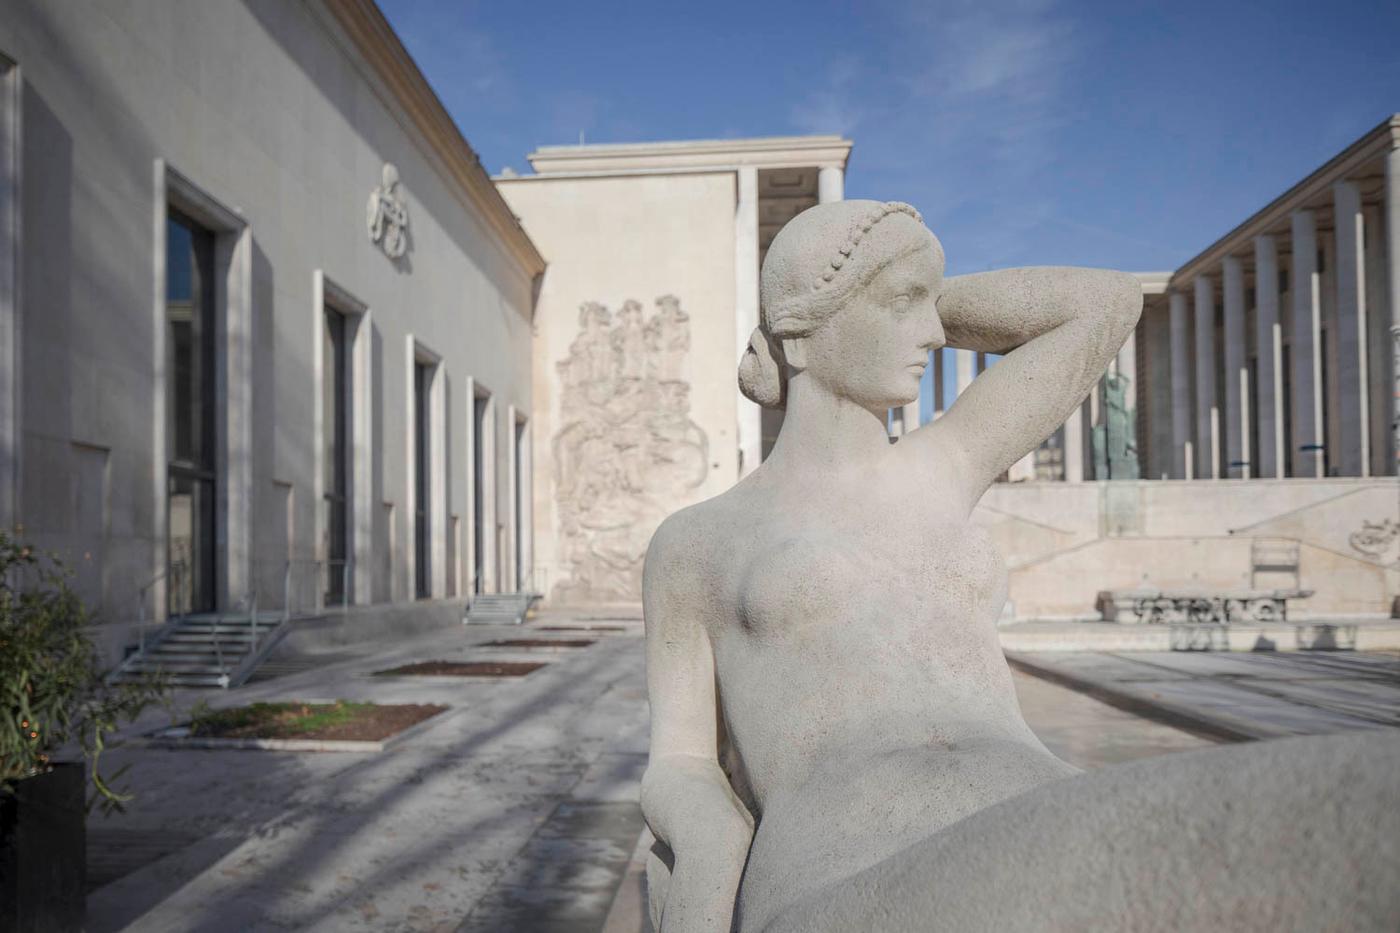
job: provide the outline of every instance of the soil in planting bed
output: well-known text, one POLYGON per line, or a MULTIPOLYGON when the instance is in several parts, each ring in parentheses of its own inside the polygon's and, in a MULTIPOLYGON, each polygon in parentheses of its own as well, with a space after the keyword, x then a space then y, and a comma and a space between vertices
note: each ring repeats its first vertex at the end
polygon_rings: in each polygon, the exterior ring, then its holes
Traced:
POLYGON ((594 639, 502 639, 483 643, 478 647, 500 647, 523 648, 552 647, 583 648, 596 643, 594 639))
POLYGON ((190 726, 190 736, 202 738, 257 739, 298 739, 380 741, 398 733, 430 717, 446 710, 447 706, 418 704, 384 705, 338 701, 334 703, 256 703, 249 706, 218 710, 196 716, 190 726))
POLYGON ((376 676, 447 676, 470 677, 522 677, 546 665, 542 662, 515 662, 509 661, 463 662, 435 660, 416 663, 376 672, 376 676))
POLYGON ((622 632, 627 631, 626 627, 613 625, 555 625, 553 626, 533 626, 534 630, 539 631, 597 632, 622 632))

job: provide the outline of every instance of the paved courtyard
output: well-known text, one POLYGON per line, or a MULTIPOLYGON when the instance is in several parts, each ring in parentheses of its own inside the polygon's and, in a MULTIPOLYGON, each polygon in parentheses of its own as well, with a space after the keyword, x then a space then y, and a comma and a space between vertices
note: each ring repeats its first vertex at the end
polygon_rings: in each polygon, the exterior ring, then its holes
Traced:
MULTIPOLYGON (((336 649, 332 654, 279 658, 263 671, 265 678, 226 693, 181 691, 176 706, 184 710, 201 698, 218 707, 262 700, 363 700, 446 704, 451 710, 398 745, 381 753, 173 750, 132 744, 111 754, 110 766, 131 765, 125 780, 140 793, 124 815, 90 819, 90 930, 517 930, 633 932, 646 929, 637 843, 644 826, 636 799, 645 758, 647 721, 640 621, 550 614, 522 628, 482 626, 458 627, 409 640, 336 649), (415 660, 547 660, 547 666, 521 679, 373 678, 372 672, 415 660), (590 647, 486 648, 483 642, 524 633, 543 639, 597 638, 590 647), (607 626, 615 631, 550 631, 548 626, 607 626)), ((1016 685, 1027 719, 1052 751, 1085 769, 1209 746, 1218 740, 1143 717, 1046 679, 1017 671, 1016 685)), ((1212 684, 1212 666, 1278 664, 1277 659, 1148 655, 1134 664, 1198 665, 1197 679, 1212 684)), ((152 713, 133 732, 146 732, 168 722, 168 713, 152 713)), ((1330 663, 1375 664, 1334 654, 1330 663)))
POLYGON ((1400 727, 1400 652, 1072 652, 1008 653, 1014 665, 1126 707, 1229 739, 1263 739, 1383 727, 1400 727))

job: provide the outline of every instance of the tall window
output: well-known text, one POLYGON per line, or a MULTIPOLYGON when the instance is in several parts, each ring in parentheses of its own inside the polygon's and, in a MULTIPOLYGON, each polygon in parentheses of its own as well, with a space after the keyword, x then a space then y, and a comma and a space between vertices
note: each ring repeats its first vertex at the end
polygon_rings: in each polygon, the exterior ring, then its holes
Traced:
POLYGON ((328 307, 324 312, 322 386, 323 477, 325 520, 322 527, 326 536, 324 551, 326 558, 325 604, 338 605, 347 602, 348 538, 348 488, 350 469, 348 439, 348 351, 346 317, 328 307))
POLYGON ((168 501, 167 506, 167 587, 170 615, 215 609, 215 495, 216 491, 214 381, 216 341, 214 302, 214 235, 177 211, 169 211, 166 233, 166 328, 168 501))
POLYGON ((431 422, 430 394, 433 371, 432 364, 415 362, 415 517, 415 555, 416 597, 425 599, 431 595, 430 548, 431 471, 430 450, 431 422))
POLYGON ((524 514, 524 500, 527 494, 525 484, 528 479, 524 471, 524 458, 523 453, 527 440, 527 421, 517 420, 515 425, 514 460, 512 465, 514 494, 513 512, 514 518, 513 540, 515 555, 515 591, 522 592, 528 588, 525 578, 530 569, 526 565, 524 514))
POLYGON ((485 517, 485 507, 486 453, 484 449, 486 438, 486 420, 488 412, 489 397, 479 396, 474 399, 472 430, 473 434, 473 527, 474 557, 474 592, 479 594, 485 591, 484 583, 488 538, 485 517))

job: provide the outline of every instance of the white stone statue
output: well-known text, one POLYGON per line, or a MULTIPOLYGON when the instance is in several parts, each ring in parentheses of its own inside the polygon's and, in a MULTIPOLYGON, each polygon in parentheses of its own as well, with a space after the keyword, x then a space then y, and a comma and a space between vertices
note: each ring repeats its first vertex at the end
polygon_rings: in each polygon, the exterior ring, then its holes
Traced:
POLYGON ((385 163, 382 169, 381 185, 372 191, 367 206, 367 225, 370 241, 378 244, 389 258, 396 259, 403 255, 407 248, 408 211, 407 204, 401 192, 397 168, 391 163, 385 163))
POLYGON ((1393 731, 1232 746, 1081 773, 1049 752, 1024 723, 994 628, 1006 596, 1006 568, 970 514, 988 484, 1051 433, 1078 406, 1138 320, 1142 294, 1134 278, 1113 271, 1032 267, 944 279, 943 248, 908 204, 848 201, 812 207, 776 236, 761 272, 762 321, 739 368, 744 394, 787 413, 770 458, 729 492, 671 515, 656 532, 646 557, 644 591, 652 736, 641 804, 658 841, 648 866, 653 918, 661 931, 746 931, 1395 929, 1400 922, 1400 745, 1393 731), (941 418, 889 444, 885 412, 915 399, 930 350, 946 345, 1006 355, 978 377, 941 418))

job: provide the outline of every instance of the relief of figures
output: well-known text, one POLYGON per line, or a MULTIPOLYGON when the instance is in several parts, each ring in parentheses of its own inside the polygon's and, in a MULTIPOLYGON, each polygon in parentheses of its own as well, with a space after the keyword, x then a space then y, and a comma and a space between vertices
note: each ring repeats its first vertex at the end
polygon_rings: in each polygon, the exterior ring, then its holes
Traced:
POLYGON ((642 558, 655 527, 702 483, 708 471, 708 442, 705 433, 689 416, 688 350, 690 345, 689 318, 677 298, 668 294, 656 300, 657 310, 647 319, 641 303, 627 299, 615 315, 598 301, 581 304, 578 331, 566 359, 556 364, 561 386, 561 426, 553 440, 560 539, 560 577, 551 597, 565 603, 630 603, 640 601, 642 558))

